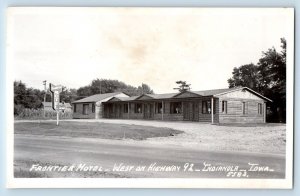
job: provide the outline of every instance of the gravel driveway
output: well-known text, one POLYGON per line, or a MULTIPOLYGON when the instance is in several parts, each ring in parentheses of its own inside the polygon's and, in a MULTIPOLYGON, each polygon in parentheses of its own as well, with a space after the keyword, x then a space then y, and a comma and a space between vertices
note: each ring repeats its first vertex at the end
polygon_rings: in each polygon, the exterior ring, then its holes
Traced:
POLYGON ((74 120, 77 121, 83 121, 90 122, 95 121, 107 123, 140 125, 171 128, 183 131, 185 132, 176 136, 152 138, 142 141, 131 141, 134 142, 142 142, 155 145, 171 145, 196 148, 205 150, 228 151, 238 151, 253 152, 277 154, 285 154, 286 140, 286 128, 285 124, 273 124, 247 125, 212 125, 208 123, 190 122, 170 122, 139 120, 130 120, 108 119, 99 119, 95 120, 74 120))

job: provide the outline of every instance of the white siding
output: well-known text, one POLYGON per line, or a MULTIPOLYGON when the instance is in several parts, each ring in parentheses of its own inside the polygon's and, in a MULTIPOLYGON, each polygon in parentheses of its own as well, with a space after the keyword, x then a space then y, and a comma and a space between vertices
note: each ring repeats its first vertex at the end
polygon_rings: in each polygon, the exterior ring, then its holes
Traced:
POLYGON ((95 111, 95 118, 97 119, 102 118, 102 104, 100 103, 105 102, 107 101, 113 97, 129 97, 129 96, 123 93, 119 93, 119 94, 109 97, 100 101, 96 102, 95 111))
POLYGON ((215 96, 223 99, 230 98, 245 99, 262 100, 263 100, 263 99, 250 92, 247 90, 236 90, 238 91, 229 92, 225 94, 217 96, 215 96))

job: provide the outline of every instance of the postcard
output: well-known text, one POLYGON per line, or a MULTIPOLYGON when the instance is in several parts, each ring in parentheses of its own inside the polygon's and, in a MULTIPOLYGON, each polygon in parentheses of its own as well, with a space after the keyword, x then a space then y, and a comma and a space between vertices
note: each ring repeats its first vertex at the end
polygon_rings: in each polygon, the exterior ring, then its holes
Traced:
POLYGON ((292 189, 293 161, 294 15, 294 8, 238 8, 130 7, 8 7, 7 12, 6 89, 7 101, 7 188, 261 188, 292 189))

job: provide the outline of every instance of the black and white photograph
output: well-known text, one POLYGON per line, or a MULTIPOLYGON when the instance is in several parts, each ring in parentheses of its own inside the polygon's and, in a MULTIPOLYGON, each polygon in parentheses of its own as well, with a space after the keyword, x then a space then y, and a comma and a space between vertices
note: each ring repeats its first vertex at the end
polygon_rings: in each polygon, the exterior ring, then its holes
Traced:
POLYGON ((192 8, 158 7, 154 8, 134 7, 8 7, 7 12, 7 74, 8 116, 8 186, 14 188, 274 188, 283 189, 292 188, 293 160, 293 108, 294 68, 294 10, 290 8, 192 8))

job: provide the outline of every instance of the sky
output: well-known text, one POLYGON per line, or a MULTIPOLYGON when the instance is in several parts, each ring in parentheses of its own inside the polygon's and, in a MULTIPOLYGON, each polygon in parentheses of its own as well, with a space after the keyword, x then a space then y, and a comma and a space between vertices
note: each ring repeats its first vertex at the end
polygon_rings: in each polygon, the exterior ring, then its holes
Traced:
POLYGON ((60 84, 69 88, 77 88, 91 84, 92 79, 116 79, 137 87, 143 83, 147 84, 157 93, 165 93, 174 92, 175 81, 180 80, 187 81, 193 90, 228 88, 227 80, 231 77, 233 68, 250 63, 257 63, 263 52, 274 46, 280 52, 280 38, 287 36, 287 24, 289 19, 285 9, 236 9, 174 8, 19 8, 9 8, 8 12, 7 55, 7 66, 13 66, 13 80, 21 80, 29 87, 43 89, 43 79, 56 85, 60 84))

